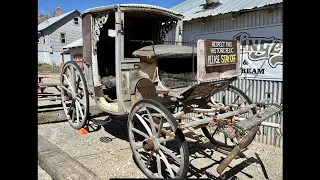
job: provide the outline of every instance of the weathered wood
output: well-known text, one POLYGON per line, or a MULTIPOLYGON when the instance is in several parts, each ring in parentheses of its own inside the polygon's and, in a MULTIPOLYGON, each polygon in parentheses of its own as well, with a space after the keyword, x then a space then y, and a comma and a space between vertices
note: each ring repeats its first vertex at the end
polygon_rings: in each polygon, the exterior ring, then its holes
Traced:
POLYGON ((235 126, 243 131, 245 131, 249 130, 253 127, 260 124, 267 119, 276 114, 280 112, 282 109, 279 108, 279 107, 272 105, 266 108, 260 113, 255 115, 250 118, 239 122, 235 124, 235 126))
POLYGON ((59 94, 55 94, 51 93, 53 94, 49 93, 38 93, 38 97, 41 96, 61 96, 60 92, 59 94))
POLYGON ((157 101, 166 106, 169 106, 173 104, 174 102, 172 101, 170 96, 166 96, 166 95, 162 97, 158 97, 160 96, 157 94, 155 86, 149 79, 143 78, 137 84, 137 89, 138 91, 136 95, 137 100, 141 99, 152 99, 157 101))
POLYGON ((133 52, 132 55, 136 57, 145 57, 150 59, 153 58, 157 58, 155 59, 162 58, 177 58, 192 57, 194 51, 195 54, 197 51, 197 49, 191 46, 179 45, 167 45, 159 44, 157 45, 151 45, 143 47, 133 52))
POLYGON ((261 101, 254 104, 251 104, 239 110, 235 111, 230 111, 226 113, 217 115, 217 119, 224 119, 228 117, 230 117, 236 115, 245 113, 254 108, 258 106, 256 105, 262 105, 269 101, 270 99, 271 98, 266 98, 261 101))
POLYGON ((204 124, 210 123, 210 122, 214 120, 211 118, 205 118, 207 119, 203 119, 194 121, 181 125, 180 128, 194 127, 204 124))
MULTIPOLYGON (((60 86, 60 83, 38 83, 38 86, 41 87, 56 87, 60 86)), ((64 86, 68 87, 68 84, 64 84, 64 86)))
POLYGON ((92 63, 92 16, 91 14, 87 14, 83 16, 82 21, 82 28, 83 46, 83 58, 84 62, 88 65, 91 65, 92 63))
POLYGON ((38 101, 42 101, 53 100, 61 100, 61 97, 45 97, 47 98, 42 97, 38 97, 38 101))
POLYGON ((51 143, 40 135, 38 133, 38 162, 41 168, 45 170, 54 180, 67 180, 65 179, 73 180, 96 180, 100 179, 97 175, 87 168, 82 164, 62 150, 57 146, 51 143))
MULTIPOLYGON (((42 112, 38 113, 38 124, 50 123, 54 122, 58 122, 67 121, 67 116, 66 118, 64 110, 58 110, 60 111, 46 112, 42 112)), ((90 115, 92 116, 97 115, 104 112, 104 111, 100 109, 97 105, 93 106, 90 106, 90 115)))

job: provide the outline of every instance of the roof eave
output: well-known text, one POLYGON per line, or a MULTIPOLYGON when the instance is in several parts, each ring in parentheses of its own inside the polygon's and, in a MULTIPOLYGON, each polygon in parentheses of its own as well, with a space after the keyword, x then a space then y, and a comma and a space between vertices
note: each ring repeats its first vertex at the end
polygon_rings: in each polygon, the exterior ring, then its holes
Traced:
POLYGON ((67 17, 73 13, 76 12, 78 12, 79 16, 80 16, 81 13, 76 9, 72 11, 71 10, 70 14, 69 14, 66 16, 58 20, 44 28, 39 30, 38 28, 38 32, 41 31, 48 29, 48 28, 54 24, 55 24, 61 20, 67 17))

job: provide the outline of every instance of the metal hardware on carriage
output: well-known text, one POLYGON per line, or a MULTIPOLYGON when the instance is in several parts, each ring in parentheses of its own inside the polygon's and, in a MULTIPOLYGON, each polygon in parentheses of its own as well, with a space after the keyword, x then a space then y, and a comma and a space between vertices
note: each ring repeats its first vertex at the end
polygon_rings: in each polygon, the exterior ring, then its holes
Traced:
MULTIPOLYGON (((236 156, 255 135, 259 129, 259 125, 265 120, 276 114, 277 114, 282 111, 282 106, 278 106, 273 104, 267 107, 259 114, 254 115, 251 117, 245 120, 235 123, 234 126, 235 127, 243 133, 248 132, 242 139, 239 143, 239 144, 235 146, 231 152, 219 165, 217 169, 217 173, 221 174, 224 170, 236 156)), ((225 130, 226 132, 224 133, 231 133, 227 130, 225 130)))

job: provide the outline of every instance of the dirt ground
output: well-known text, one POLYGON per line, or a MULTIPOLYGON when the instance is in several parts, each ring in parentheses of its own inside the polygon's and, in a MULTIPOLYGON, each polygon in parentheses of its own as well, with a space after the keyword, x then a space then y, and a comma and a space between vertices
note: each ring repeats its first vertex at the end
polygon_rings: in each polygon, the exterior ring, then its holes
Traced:
MULTIPOLYGON (((71 128, 67 122, 44 124, 38 125, 38 133, 51 142, 59 147, 66 152, 72 157, 76 159, 102 179, 117 178, 144 178, 146 177, 133 161, 130 146, 127 137, 126 117, 120 116, 111 120, 108 124, 101 126, 92 126, 90 134, 81 135, 77 134, 75 130, 71 128), (112 140, 106 144, 102 139, 108 138, 112 140)), ((244 179, 263 180, 267 179, 278 180, 282 180, 282 148, 272 146, 253 141, 249 146, 247 150, 243 152, 246 158, 240 158, 233 160, 229 166, 224 170, 227 179, 244 179)), ((204 144, 200 143, 189 143, 188 145, 190 154, 189 159, 190 163, 188 173, 188 178, 206 178, 217 179, 218 175, 216 168, 226 155, 211 149, 212 145, 209 143, 204 144)), ((59 82, 59 75, 50 75, 50 78, 44 80, 44 82, 59 82)), ((44 106, 51 103, 55 103, 51 101, 47 102, 44 101, 38 104, 44 106)), ((102 119, 105 117, 97 117, 97 119, 102 119)))

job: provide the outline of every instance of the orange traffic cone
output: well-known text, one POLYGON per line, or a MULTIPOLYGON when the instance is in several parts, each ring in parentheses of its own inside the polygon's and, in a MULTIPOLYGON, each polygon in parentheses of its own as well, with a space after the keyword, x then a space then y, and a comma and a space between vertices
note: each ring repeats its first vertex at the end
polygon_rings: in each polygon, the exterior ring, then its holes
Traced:
POLYGON ((80 130, 77 130, 77 132, 79 135, 88 134, 89 132, 88 133, 88 128, 87 127, 83 127, 85 128, 81 128, 80 130))

